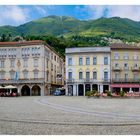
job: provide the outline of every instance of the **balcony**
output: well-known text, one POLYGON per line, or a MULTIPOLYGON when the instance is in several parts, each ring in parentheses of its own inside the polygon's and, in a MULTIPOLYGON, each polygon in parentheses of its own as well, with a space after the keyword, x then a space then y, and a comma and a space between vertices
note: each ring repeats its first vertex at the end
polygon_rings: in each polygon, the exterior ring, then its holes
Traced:
POLYGON ((75 79, 67 79, 66 82, 67 84, 71 84, 75 82, 75 79))
POLYGON ((18 82, 18 84, 22 83, 20 84, 34 83, 34 84, 37 83, 44 83, 45 81, 45 79, 43 78, 33 78, 31 79, 20 79, 17 81, 13 79, 6 80, 4 79, 0 79, 0 83, 3 84, 17 84, 18 82))
POLYGON ((112 67, 112 70, 115 71, 121 71, 121 68, 118 66, 114 67, 112 67))
POLYGON ((113 78, 112 81, 112 83, 140 83, 140 79, 136 78, 113 78))
POLYGON ((124 67, 124 70, 129 70, 129 67, 124 67))
POLYGON ((139 67, 134 66, 130 68, 132 69, 130 70, 135 71, 139 71, 140 69, 139 67))

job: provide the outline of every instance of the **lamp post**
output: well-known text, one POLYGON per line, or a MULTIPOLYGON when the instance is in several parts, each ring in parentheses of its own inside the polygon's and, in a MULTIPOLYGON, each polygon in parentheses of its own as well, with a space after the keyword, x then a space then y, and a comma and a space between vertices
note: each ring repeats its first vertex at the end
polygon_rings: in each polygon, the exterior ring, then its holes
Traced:
POLYGON ((17 62, 18 71, 17 69, 16 75, 17 87, 17 93, 19 94, 20 93, 18 85, 19 83, 18 84, 19 76, 20 69, 21 63, 19 59, 17 62))

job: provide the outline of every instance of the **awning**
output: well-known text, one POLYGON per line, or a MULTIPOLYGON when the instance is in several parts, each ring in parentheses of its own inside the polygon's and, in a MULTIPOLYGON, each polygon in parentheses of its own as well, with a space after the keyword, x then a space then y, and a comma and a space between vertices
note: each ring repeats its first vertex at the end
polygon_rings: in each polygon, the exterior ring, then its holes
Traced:
POLYGON ((109 86, 116 88, 140 88, 140 84, 112 84, 109 86))

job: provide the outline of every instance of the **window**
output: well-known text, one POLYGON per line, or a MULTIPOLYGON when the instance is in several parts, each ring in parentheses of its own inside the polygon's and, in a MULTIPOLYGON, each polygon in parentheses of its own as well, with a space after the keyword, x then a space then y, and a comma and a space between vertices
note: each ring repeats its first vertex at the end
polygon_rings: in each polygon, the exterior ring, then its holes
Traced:
POLYGON ((138 74, 136 73, 134 73, 133 77, 135 82, 136 81, 138 80, 138 74))
POLYGON ((0 79, 5 79, 5 72, 1 72, 0 75, 0 79))
POLYGON ((97 58, 95 57, 93 57, 93 65, 97 65, 97 58))
POLYGON ((129 80, 128 79, 128 75, 129 74, 125 73, 125 81, 129 80))
MULTIPOLYGON (((23 71, 24 79, 28 79, 28 71, 24 71, 24 73, 23 71)), ((36 77, 37 77, 37 76, 36 75, 36 77)))
POLYGON ((83 79, 83 72, 79 72, 79 79, 83 79))
POLYGON ((134 65, 134 68, 137 68, 138 66, 138 64, 136 62, 134 65))
POLYGON ((72 58, 68 58, 68 65, 71 66, 72 64, 72 58))
POLYGON ((115 68, 118 68, 119 66, 119 64, 117 63, 115 63, 115 68))
POLYGON ((124 53, 124 59, 127 60, 128 58, 128 53, 126 53, 128 52, 124 53))
POLYGON ((53 53, 51 53, 51 58, 53 61, 53 53))
POLYGON ((93 79, 96 80, 97 80, 97 72, 95 72, 97 71, 93 72, 93 79))
POLYGON ((104 65, 108 65, 108 57, 104 57, 104 65))
POLYGON ((11 66, 12 68, 15 67, 15 60, 13 58, 11 61, 11 66))
POLYGON ((56 56, 55 54, 54 59, 56 62, 56 56))
POLYGON ((128 63, 124 63, 124 69, 126 69, 127 71, 128 67, 128 63))
POLYGON ((71 80, 72 80, 72 72, 69 72, 68 75, 68 79, 71 80))
MULTIPOLYGON (((24 61, 23 67, 28 67, 28 59, 24 59, 23 61, 24 61)), ((34 63, 35 63, 35 62, 34 61, 34 63)))
POLYGON ((90 58, 88 57, 86 57, 86 65, 90 65, 90 58))
POLYGON ((51 62, 51 69, 53 72, 53 64, 51 62))
POLYGON ((119 73, 115 73, 115 80, 117 80, 118 82, 119 78, 119 73))
POLYGON ((90 72, 86 72, 86 80, 89 80, 90 78, 90 72))
POLYGON ((10 72, 10 76, 12 80, 15 79, 15 72, 10 72))
POLYGON ((47 58, 46 60, 46 66, 48 69, 48 62, 49 62, 47 58))
POLYGON ((138 55, 136 54, 134 54, 133 58, 134 60, 138 60, 138 55))
POLYGON ((104 72, 104 79, 105 81, 108 80, 108 72, 104 72))
POLYGON ((83 65, 83 58, 79 58, 79 65, 83 65))
POLYGON ((38 71, 34 71, 34 77, 35 79, 38 78, 38 71))
POLYGON ((34 67, 38 67, 38 59, 34 59, 34 67))
POLYGON ((1 68, 4 68, 5 66, 5 61, 3 60, 1 60, 0 65, 1 68))
POLYGON ((114 53, 114 58, 115 60, 119 59, 119 53, 117 52, 114 53))

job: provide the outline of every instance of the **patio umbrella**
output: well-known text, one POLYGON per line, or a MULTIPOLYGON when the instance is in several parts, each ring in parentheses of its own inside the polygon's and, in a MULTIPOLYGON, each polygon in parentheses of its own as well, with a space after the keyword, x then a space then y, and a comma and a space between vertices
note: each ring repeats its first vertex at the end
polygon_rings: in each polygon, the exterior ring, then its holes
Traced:
POLYGON ((10 85, 7 86, 5 86, 4 89, 10 89, 10 93, 13 91, 11 90, 17 88, 17 87, 10 85))
POLYGON ((5 87, 0 86, 0 89, 3 89, 5 87))
POLYGON ((17 88, 17 87, 10 85, 3 87, 6 89, 13 89, 17 88))

